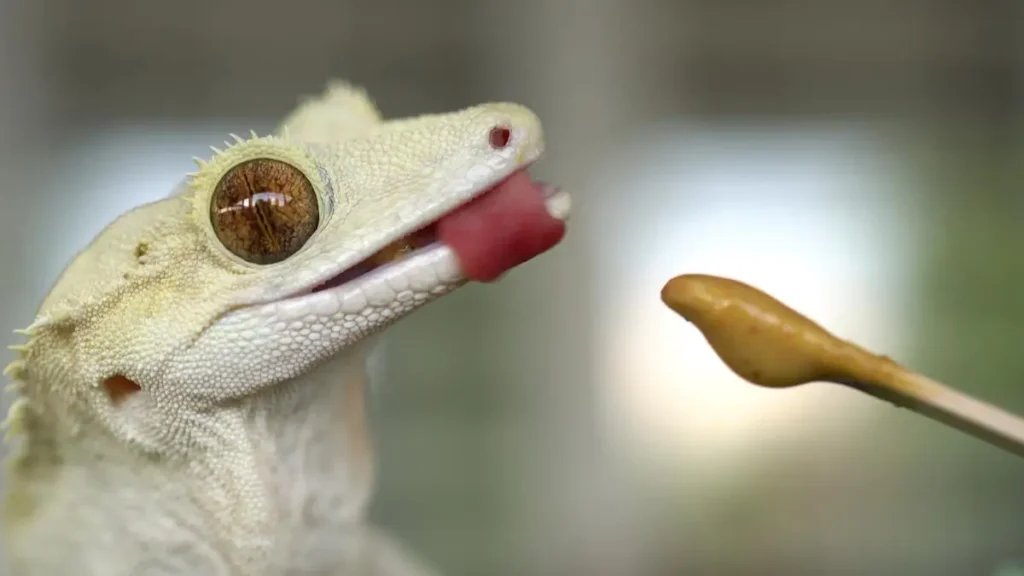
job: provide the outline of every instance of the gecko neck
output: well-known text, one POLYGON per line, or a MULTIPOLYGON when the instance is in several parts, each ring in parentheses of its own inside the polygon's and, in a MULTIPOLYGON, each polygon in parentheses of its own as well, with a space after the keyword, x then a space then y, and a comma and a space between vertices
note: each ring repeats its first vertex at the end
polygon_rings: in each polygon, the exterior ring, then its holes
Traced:
POLYGON ((151 461, 145 466, 109 443, 56 447, 53 466, 34 466, 35 471, 7 489, 6 523, 19 529, 8 532, 8 547, 17 550, 21 560, 38 562, 48 551, 31 549, 28 543, 42 542, 68 550, 61 558, 75 558, 76 566, 55 566, 54 574, 89 566, 85 573, 132 574, 159 561, 185 562, 194 573, 215 573, 222 566, 239 573, 259 573, 268 566, 305 566, 314 572, 347 564, 345 543, 354 541, 373 492, 374 460, 366 412, 368 342, 339 354, 297 378, 213 412, 205 424, 212 433, 184 463, 151 461), (82 530, 65 530, 68 525, 82 526, 82 530))
MULTIPOLYGON (((339 543, 350 539, 362 521, 373 494, 375 463, 367 413, 368 378, 365 359, 373 343, 365 343, 354 347, 326 361, 312 370, 265 393, 244 400, 238 409, 247 440, 234 451, 234 455, 249 464, 237 469, 219 468, 219 485, 209 487, 226 495, 251 494, 248 498, 235 497, 232 507, 213 502, 212 510, 235 509, 232 513, 217 523, 229 531, 248 524, 251 528, 236 531, 243 542, 256 534, 270 536, 269 563, 292 567, 303 565, 314 571, 338 564, 339 543)), ((258 538, 252 540, 248 554, 256 553, 261 544, 258 538)))
POLYGON ((372 343, 339 354, 299 377, 281 384, 275 389, 245 401, 243 408, 250 438, 260 462, 273 465, 272 483, 279 491, 279 514, 302 513, 293 506, 296 498, 328 496, 318 490, 331 490, 331 502, 306 502, 332 517, 354 521, 360 519, 372 495, 375 462, 367 412, 369 384, 366 358, 372 343))

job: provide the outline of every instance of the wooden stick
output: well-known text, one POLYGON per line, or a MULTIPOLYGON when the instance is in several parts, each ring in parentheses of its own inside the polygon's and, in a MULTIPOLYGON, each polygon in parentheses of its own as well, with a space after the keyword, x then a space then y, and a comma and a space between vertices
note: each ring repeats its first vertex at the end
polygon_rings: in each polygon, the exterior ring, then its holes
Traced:
POLYGON ((1024 457, 1024 419, 993 405, 989 404, 915 372, 905 370, 895 382, 887 384, 849 382, 849 386, 901 407, 906 408, 1021 456, 1024 457))
POLYGON ((661 296, 666 305, 698 328, 724 363, 742 378, 756 385, 778 388, 796 386, 820 380, 842 384, 916 412, 1024 457, 1024 419, 914 372, 886 357, 874 354, 851 342, 842 340, 781 302, 749 285, 730 279, 704 275, 683 275, 672 279, 663 288, 661 296))

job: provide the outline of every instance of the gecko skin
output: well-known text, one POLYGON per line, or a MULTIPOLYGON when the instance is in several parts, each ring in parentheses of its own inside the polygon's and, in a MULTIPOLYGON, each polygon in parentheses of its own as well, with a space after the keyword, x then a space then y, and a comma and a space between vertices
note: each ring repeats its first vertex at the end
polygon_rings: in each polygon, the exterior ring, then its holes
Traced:
MULTIPOLYGON (((435 240, 372 269, 366 259, 483 195, 539 159, 544 145, 540 121, 528 108, 508 103, 484 104, 456 112, 385 121, 363 90, 338 81, 287 117, 277 135, 236 140, 204 162, 168 198, 135 208, 108 225, 66 268, 17 347, 18 357, 6 370, 17 396, 8 416, 8 437, 18 445, 8 461, 3 519, 5 552, 12 576, 263 575, 425 575, 433 572, 363 520, 374 484, 374 461, 365 415, 366 357, 383 328, 468 281, 453 248, 435 240)), ((552 216, 567 217, 567 195, 550 187, 545 191, 552 216)))

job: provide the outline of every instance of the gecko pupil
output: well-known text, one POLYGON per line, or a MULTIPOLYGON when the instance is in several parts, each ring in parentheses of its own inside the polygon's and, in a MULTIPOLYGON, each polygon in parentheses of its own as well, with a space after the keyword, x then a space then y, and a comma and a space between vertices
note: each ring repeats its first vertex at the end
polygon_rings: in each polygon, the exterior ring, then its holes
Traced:
POLYGON ((255 264, 272 264, 286 259, 301 249, 317 229, 320 217, 316 193, 310 181, 300 170, 285 162, 271 159, 255 159, 235 166, 222 177, 215 188, 210 208, 210 218, 217 238, 227 249, 240 258, 255 264))

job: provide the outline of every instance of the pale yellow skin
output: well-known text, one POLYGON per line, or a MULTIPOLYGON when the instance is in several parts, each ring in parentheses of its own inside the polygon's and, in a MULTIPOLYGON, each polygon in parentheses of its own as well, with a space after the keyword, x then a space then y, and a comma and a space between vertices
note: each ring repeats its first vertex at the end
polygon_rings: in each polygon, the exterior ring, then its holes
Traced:
POLYGON ((532 112, 515 104, 486 104, 451 113, 385 122, 363 91, 338 81, 287 118, 278 136, 236 140, 200 166, 171 197, 132 210, 108 226, 67 268, 42 305, 15 362, 7 369, 18 395, 8 421, 17 448, 7 468, 4 537, 11 573, 19 576, 181 574, 283 575, 322 574, 417 575, 429 572, 362 521, 373 486, 373 456, 364 414, 365 359, 380 329, 465 282, 449 248, 427 249, 353 284, 311 295, 305 293, 391 242, 433 220, 537 159, 544 149, 540 122, 532 112), (215 238, 207 213, 213 186, 230 167, 256 157, 273 157, 299 168, 315 186, 322 211, 319 229, 300 252, 278 264, 257 267, 231 255, 215 238), (100 383, 121 374, 142 388, 117 404, 100 383), (488 144, 489 130, 498 125, 511 129, 511 144, 498 151, 488 144))

